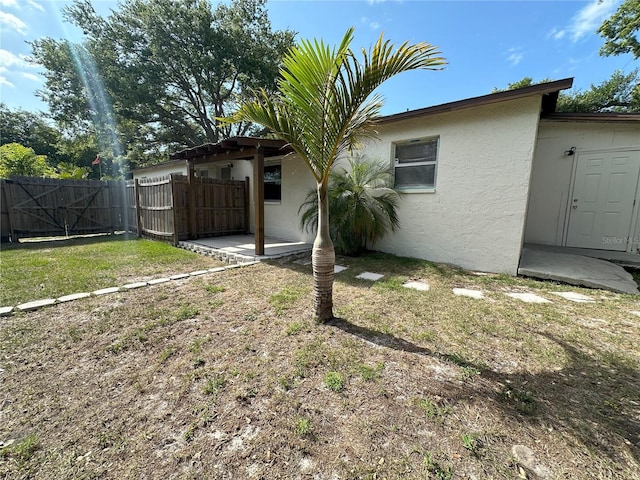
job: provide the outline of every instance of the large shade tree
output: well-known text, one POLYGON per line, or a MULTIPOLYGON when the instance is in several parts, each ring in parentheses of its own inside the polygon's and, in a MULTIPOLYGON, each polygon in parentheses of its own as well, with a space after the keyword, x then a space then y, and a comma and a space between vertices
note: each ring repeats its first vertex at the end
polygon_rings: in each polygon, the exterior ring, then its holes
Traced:
POLYGON ((148 154, 158 155, 168 149, 219 141, 229 136, 247 134, 253 126, 245 123, 220 127, 214 118, 227 115, 255 88, 274 90, 282 56, 293 44, 294 32, 287 30, 272 30, 264 0, 234 0, 213 5, 209 0, 122 0, 106 19, 97 13, 90 0, 76 0, 62 10, 65 20, 83 31, 84 39, 80 44, 64 39, 42 38, 32 43, 33 61, 45 67, 45 85, 38 95, 48 103, 53 119, 69 134, 94 134, 99 140, 110 139, 110 143, 122 144, 130 157, 144 163, 148 154))
POLYGON ((230 121, 250 121, 264 126, 279 138, 285 140, 310 169, 316 182, 318 201, 318 226, 312 254, 314 285, 314 313, 318 321, 324 322, 333 318, 333 302, 332 297, 335 257, 335 250, 330 236, 329 221, 328 188, 330 171, 337 159, 351 151, 365 139, 375 137, 375 120, 382 105, 382 96, 373 92, 386 80, 402 72, 419 69, 439 69, 445 64, 436 47, 427 43, 403 44, 397 48, 381 36, 368 52, 364 49, 360 60, 350 48, 354 30, 349 28, 338 47, 331 47, 320 41, 302 41, 285 56, 276 93, 271 95, 264 90, 258 91, 255 99, 242 103, 237 113, 230 121))

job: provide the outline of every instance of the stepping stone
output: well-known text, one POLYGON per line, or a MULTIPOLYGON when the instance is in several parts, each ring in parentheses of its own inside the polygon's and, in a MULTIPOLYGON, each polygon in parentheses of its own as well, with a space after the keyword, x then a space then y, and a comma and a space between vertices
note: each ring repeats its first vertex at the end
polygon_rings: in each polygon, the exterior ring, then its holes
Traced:
POLYGON ((128 290, 135 289, 147 286, 147 282, 137 282, 133 283, 127 284, 122 287, 123 288, 128 290))
POLYGON ((58 302, 62 303, 76 300, 89 297, 90 293, 83 292, 83 293, 70 294, 70 295, 63 296, 58 298, 58 302))
POLYGON ((453 288, 453 291, 454 295, 461 296, 469 297, 471 298, 480 299, 484 298, 484 294, 481 290, 477 290, 461 288, 453 288))
POLYGON ((52 305, 56 303, 56 299, 45 299, 41 300, 38 300, 24 303, 16 306, 16 309, 23 311, 28 311, 35 310, 42 307, 52 305))
POLYGON ((372 281, 376 281, 382 278, 385 275, 369 272, 364 272, 359 275, 355 278, 362 279, 372 281))
POLYGON ((10 306, 8 307, 0 307, 0 316, 4 316, 8 315, 12 312, 14 307, 10 306))
POLYGON ((225 267, 215 267, 217 268, 212 268, 208 270, 208 273, 214 273, 222 271, 226 270, 225 269, 225 267))
POLYGON ((529 293, 506 293, 507 296, 529 303, 552 303, 546 299, 535 294, 529 293))
POLYGON ((165 283, 170 281, 170 278, 166 277, 161 278, 155 279, 154 279, 147 282, 149 285, 154 285, 162 283, 165 283))
POLYGON ((209 270, 200 270, 198 271, 190 272, 189 276, 197 276, 202 275, 210 272, 207 271, 209 270))
POLYGON ((171 280, 176 280, 183 279, 189 277, 189 274, 178 274, 170 277, 171 280))
POLYGON ((635 315, 640 317, 640 311, 630 311, 631 314, 635 315))
POLYGON ((340 273, 341 272, 347 269, 348 267, 340 265, 334 265, 334 274, 340 273))
POLYGON ((100 289, 93 292, 92 291, 93 295, 97 296, 109 294, 118 292, 121 289, 118 287, 110 287, 108 288, 100 289))
POLYGON ((588 296, 575 292, 550 292, 553 294, 574 302, 583 303, 594 303, 595 301, 594 299, 588 296))
POLYGON ((428 283, 416 281, 415 281, 404 282, 403 287, 420 291, 428 291, 430 287, 428 283))

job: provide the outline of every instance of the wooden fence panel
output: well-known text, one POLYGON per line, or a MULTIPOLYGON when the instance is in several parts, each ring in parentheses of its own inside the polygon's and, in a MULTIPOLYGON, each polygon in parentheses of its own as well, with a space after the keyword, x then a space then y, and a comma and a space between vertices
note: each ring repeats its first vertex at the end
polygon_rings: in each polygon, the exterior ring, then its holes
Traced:
MULTIPOLYGON (((114 182, 28 177, 15 176, 2 181, 3 203, 7 209, 6 224, 2 225, 3 233, 7 228, 13 240, 22 237, 76 235, 111 232, 124 229, 125 206, 122 189, 122 182, 114 182)), ((3 238, 9 236, 2 233, 3 238)))
POLYGON ((245 233, 248 229, 246 223, 245 206, 245 183, 241 181, 206 179, 197 179, 194 183, 196 190, 197 228, 196 237, 203 237, 216 236, 245 233))
POLYGON ((14 241, 21 237, 72 235, 111 232, 118 230, 133 231, 139 235, 174 243, 184 239, 245 233, 248 229, 247 183, 240 181, 194 178, 190 185, 186 176, 175 175, 131 181, 87 181, 16 177, 2 182, 1 237, 6 240, 10 236, 14 241), (190 231, 189 215, 196 215, 196 231, 190 231))

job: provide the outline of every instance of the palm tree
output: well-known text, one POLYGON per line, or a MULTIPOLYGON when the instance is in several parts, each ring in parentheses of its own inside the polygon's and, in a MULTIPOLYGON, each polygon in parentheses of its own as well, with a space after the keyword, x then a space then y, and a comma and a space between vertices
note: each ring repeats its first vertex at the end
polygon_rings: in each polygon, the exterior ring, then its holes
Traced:
POLYGON ((316 180, 318 200, 318 226, 312 254, 314 285, 314 315, 321 323, 333 318, 332 288, 334 275, 335 253, 329 230, 328 185, 330 172, 335 160, 359 145, 362 140, 375 137, 374 122, 382 105, 382 98, 373 92, 383 82, 401 72, 419 69, 439 69, 446 61, 438 56, 437 47, 424 43, 410 44, 405 42, 397 50, 381 35, 369 52, 362 50, 362 62, 358 61, 350 48, 353 37, 353 28, 349 28, 337 48, 325 45, 323 41, 302 41, 290 50, 283 60, 277 91, 272 97, 265 90, 258 91, 255 99, 242 103, 237 112, 229 121, 250 121, 264 126, 279 138, 283 139, 307 165, 316 180))
MULTIPOLYGON (((330 223, 330 233, 337 253, 353 256, 360 254, 366 247, 367 242, 371 243, 383 237, 389 230, 394 231, 399 227, 397 208, 400 195, 396 190, 387 186, 390 182, 392 176, 388 165, 362 158, 348 158, 349 169, 341 168, 330 173, 328 191, 329 214, 332 219, 330 223)), ((315 191, 311 191, 299 209, 302 213, 300 225, 307 230, 314 231, 318 221, 318 199, 315 191)))

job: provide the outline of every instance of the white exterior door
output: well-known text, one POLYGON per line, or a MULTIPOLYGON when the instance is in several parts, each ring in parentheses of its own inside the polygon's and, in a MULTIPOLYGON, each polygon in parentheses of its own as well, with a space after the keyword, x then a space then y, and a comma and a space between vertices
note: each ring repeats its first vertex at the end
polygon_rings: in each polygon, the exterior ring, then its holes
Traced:
POLYGON ((640 169, 640 151, 629 151, 627 152, 610 152, 583 154, 578 158, 572 197, 570 199, 570 209, 569 224, 566 245, 572 247, 626 251, 628 246, 636 191, 640 169))

